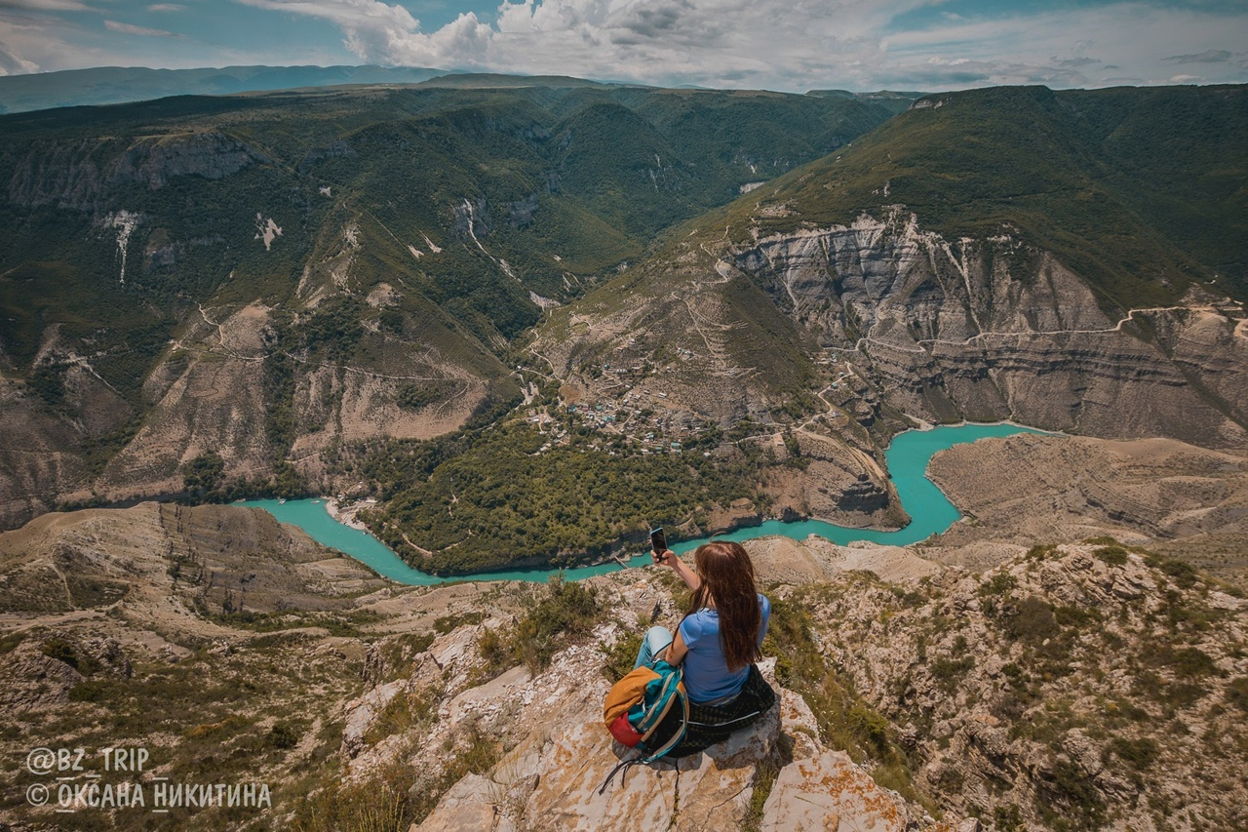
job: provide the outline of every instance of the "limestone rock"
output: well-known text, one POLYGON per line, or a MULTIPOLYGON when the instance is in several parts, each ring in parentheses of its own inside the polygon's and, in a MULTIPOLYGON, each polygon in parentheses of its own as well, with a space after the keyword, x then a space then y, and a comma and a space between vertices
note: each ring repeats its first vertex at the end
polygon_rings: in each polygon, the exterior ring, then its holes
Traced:
POLYGON ((346 715, 341 746, 342 752, 349 757, 356 757, 364 746, 365 735, 375 719, 406 686, 405 680, 396 680, 389 683, 375 687, 360 697, 345 704, 343 709, 346 715))
MULTIPOLYGON (((602 726, 598 711, 601 682, 583 679, 579 705, 565 715, 560 713, 525 737, 485 776, 469 775, 460 780, 422 823, 412 828, 418 832, 448 832, 469 828, 499 832, 512 829, 593 831, 661 829, 733 832, 745 822, 761 765, 776 765, 781 770, 764 809, 765 829, 944 829, 903 798, 876 785, 869 775, 842 753, 830 751, 818 743, 815 719, 803 699, 792 692, 779 687, 779 705, 745 729, 701 753, 648 766, 638 765, 622 769, 601 795, 598 790, 618 762, 632 757, 635 753, 614 743, 602 726), (583 695, 587 686, 599 696, 583 695)), ((769 677, 775 662, 766 662, 763 674, 769 677)))
POLYGON ((877 832, 899 832, 911 828, 912 813, 901 798, 878 787, 866 772, 854 765, 843 751, 824 751, 816 757, 798 760, 781 770, 765 803, 761 829, 765 832, 786 832, 793 829, 839 832, 862 829, 877 832))
POLYGON ((479 775, 469 774, 452 786, 443 797, 439 804, 420 826, 412 829, 437 829, 446 832, 480 832, 484 830, 498 829, 499 816, 496 801, 500 791, 495 783, 479 775))
POLYGON ((68 700, 68 691, 84 679, 83 675, 64 662, 46 655, 33 643, 24 642, 0 660, 0 676, 7 680, 0 687, 0 713, 25 713, 37 711, 68 700))

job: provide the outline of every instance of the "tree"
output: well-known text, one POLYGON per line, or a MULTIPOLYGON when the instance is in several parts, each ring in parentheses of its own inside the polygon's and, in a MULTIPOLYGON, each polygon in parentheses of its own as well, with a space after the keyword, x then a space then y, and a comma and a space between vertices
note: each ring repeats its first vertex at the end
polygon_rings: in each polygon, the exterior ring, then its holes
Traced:
POLYGON ((199 455, 186 464, 183 468, 184 480, 184 488, 197 496, 202 496, 219 489, 223 481, 225 462, 216 452, 207 452, 199 455))

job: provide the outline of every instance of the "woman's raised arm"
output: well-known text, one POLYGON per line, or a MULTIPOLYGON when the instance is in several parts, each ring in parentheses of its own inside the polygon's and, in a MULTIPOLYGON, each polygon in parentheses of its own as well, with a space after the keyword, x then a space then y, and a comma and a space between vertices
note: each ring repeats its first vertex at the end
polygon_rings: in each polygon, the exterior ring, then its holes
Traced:
POLYGON ((659 557, 660 563, 665 563, 673 568, 676 573, 690 589, 695 591, 701 586, 701 580, 699 576, 685 564, 681 560, 674 552, 669 549, 663 552, 659 557))

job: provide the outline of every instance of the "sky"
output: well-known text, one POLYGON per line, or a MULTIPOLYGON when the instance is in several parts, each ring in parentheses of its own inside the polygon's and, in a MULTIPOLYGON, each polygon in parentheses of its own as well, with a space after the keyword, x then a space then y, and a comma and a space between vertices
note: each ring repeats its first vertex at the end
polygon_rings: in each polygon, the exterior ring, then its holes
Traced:
POLYGON ((1184 0, 1180 2, 1099 2, 1087 0, 551 0, 497 3, 457 0, 187 0, 154 3, 137 0, 0 0, 0 75, 108 65, 177 68, 239 64, 376 64, 532 74, 557 74, 669 86, 686 85, 802 91, 824 88, 946 90, 1004 84, 1044 84, 1056 88, 1248 81, 1248 0, 1184 0))

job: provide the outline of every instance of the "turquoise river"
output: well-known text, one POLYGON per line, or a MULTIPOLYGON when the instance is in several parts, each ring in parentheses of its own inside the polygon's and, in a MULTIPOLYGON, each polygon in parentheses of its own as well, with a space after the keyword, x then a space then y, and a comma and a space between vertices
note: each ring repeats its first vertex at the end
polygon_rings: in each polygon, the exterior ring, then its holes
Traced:
MULTIPOLYGON (((894 439, 885 453, 887 468, 902 505, 913 521, 901 530, 885 531, 845 527, 817 520, 786 522, 773 520, 714 537, 721 539, 741 541, 768 535, 781 535, 800 540, 814 533, 841 545, 860 540, 896 545, 913 544, 947 529, 962 516, 945 495, 925 474, 933 454, 953 446, 989 437, 1001 437, 1023 432, 1041 432, 1011 424, 965 424, 902 432, 894 439)), ((372 535, 337 522, 326 510, 324 498, 282 501, 272 500, 250 500, 238 504, 265 509, 281 522, 298 526, 316 541, 347 554, 386 577, 404 584, 425 585, 454 580, 522 580, 543 581, 558 572, 568 579, 578 579, 624 568, 618 563, 560 570, 538 569, 497 571, 453 578, 436 577, 413 568, 372 535)), ((678 554, 695 548, 707 539, 692 539, 672 545, 678 554)), ((640 566, 652 562, 647 551, 630 559, 628 566, 640 566)))

